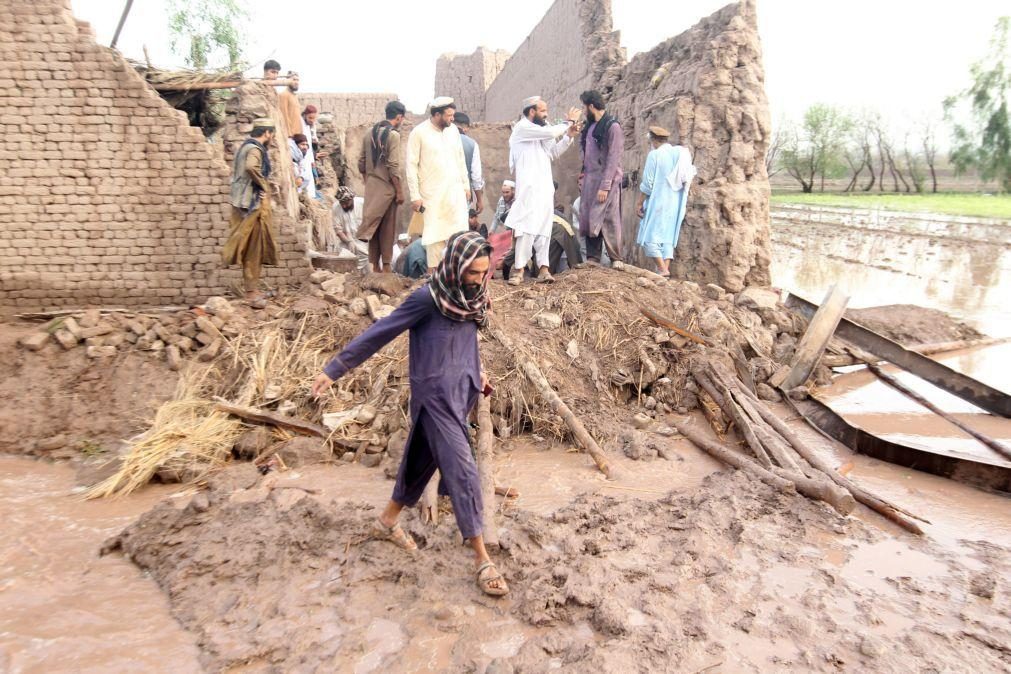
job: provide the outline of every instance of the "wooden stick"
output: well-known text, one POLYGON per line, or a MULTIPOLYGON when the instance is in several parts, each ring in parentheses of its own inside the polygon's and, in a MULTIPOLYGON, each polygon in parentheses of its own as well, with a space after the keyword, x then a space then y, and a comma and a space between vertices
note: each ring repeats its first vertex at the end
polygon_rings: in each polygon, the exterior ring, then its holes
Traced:
MULTIPOLYGON (((151 86, 158 91, 173 91, 206 90, 232 88, 240 86, 251 80, 235 80, 233 81, 203 82, 175 83, 165 82, 159 82, 151 83, 151 86)), ((256 80, 256 81, 276 87, 281 86, 289 86, 290 80, 275 79, 277 80, 256 80)))
POLYGON ((615 479, 616 471, 609 463, 599 446, 572 411, 551 387, 549 383, 532 359, 518 354, 511 340, 499 329, 492 328, 491 335, 513 354, 519 367, 526 377, 534 386, 556 414, 560 416, 566 424, 576 441, 591 457, 601 472, 610 479, 615 479))
POLYGON ((480 480, 483 504, 483 538, 486 545, 493 546, 499 546, 497 527, 494 519, 495 509, 495 487, 493 473, 493 455, 494 429, 490 411, 490 398, 482 394, 478 400, 477 411, 478 428, 477 441, 477 462, 480 480))
POLYGON ((672 320, 665 318, 646 308, 640 306, 640 313, 647 318, 662 327, 672 330, 677 334, 699 344, 706 346, 712 346, 709 342, 703 338, 677 326, 672 320))
POLYGON ((946 412, 907 386, 872 362, 864 361, 869 370, 885 383, 957 427, 1007 459, 1011 459, 1011 448, 972 428, 956 417, 946 412))
POLYGON ((327 438, 330 433, 326 427, 289 416, 254 408, 232 404, 216 396, 216 408, 220 411, 252 422, 276 426, 305 435, 327 438))
POLYGON ((761 464, 767 468, 771 468, 773 464, 767 452, 755 433, 753 426, 745 417, 743 410, 734 401, 728 388, 717 383, 720 388, 724 404, 721 409, 732 419, 761 464))

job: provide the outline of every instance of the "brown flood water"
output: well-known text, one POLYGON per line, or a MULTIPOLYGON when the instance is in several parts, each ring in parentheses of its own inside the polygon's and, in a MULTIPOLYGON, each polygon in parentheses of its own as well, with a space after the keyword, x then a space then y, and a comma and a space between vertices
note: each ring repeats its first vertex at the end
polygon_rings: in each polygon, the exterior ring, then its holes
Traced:
POLYGON ((92 673, 120 672, 157 673, 201 672, 195 640, 170 616, 167 599, 155 584, 121 556, 98 557, 101 544, 158 501, 178 490, 152 486, 125 500, 82 501, 74 492, 75 470, 66 464, 52 464, 19 457, 0 456, 0 521, 4 522, 0 549, 0 672, 15 674, 59 672, 92 673))

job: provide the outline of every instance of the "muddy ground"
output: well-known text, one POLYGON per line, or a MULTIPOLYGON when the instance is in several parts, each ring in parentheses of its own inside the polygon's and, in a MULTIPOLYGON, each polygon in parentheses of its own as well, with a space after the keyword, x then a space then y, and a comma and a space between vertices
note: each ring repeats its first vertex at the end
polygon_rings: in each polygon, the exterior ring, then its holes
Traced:
POLYGON ((796 496, 786 496, 734 472, 717 472, 692 489, 678 490, 656 500, 632 494, 584 494, 550 514, 508 507, 501 517, 503 549, 495 556, 514 589, 511 597, 499 601, 483 596, 471 580, 469 556, 448 516, 434 530, 409 513, 404 524, 422 548, 414 556, 365 535, 377 511, 371 502, 308 473, 261 477, 248 470, 224 476, 210 492, 197 494, 186 504, 163 502, 107 544, 106 551, 119 550, 153 577, 169 597, 175 617, 196 636, 209 671, 460 671, 464 672, 625 671, 766 671, 773 668, 830 671, 1001 671, 1011 666, 1011 605, 1005 584, 1011 570, 1011 548, 981 540, 962 540, 958 554, 926 540, 884 531, 796 496))

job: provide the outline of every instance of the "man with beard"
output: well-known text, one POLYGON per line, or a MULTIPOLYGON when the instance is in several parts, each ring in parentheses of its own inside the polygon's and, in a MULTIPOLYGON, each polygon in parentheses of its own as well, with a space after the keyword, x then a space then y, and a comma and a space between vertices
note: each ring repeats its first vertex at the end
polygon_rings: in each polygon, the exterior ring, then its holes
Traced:
POLYGON ((422 240, 427 252, 429 272, 434 272, 445 252, 447 241, 453 234, 467 230, 468 204, 472 195, 459 131, 453 124, 456 107, 451 97, 438 97, 430 103, 430 119, 413 129, 408 140, 406 172, 412 210, 423 218, 422 240))
POLYGON ((487 292, 491 250, 487 241, 473 231, 455 234, 448 240, 446 253, 431 281, 412 293, 391 315, 374 323, 333 358, 314 382, 312 392, 317 398, 337 379, 359 365, 406 330, 410 330, 409 359, 411 429, 401 461, 391 499, 373 526, 373 536, 409 551, 417 550, 416 542, 396 522, 402 509, 416 504, 437 469, 441 475, 440 490, 448 493, 461 534, 474 550, 477 582, 484 593, 497 597, 508 593, 508 586, 489 557, 483 541, 482 496, 477 467, 468 434, 468 415, 482 392, 490 393, 486 376, 481 368, 477 330, 487 325, 489 304, 487 292))
MULTIPOLYGON (((290 72, 287 77, 289 83, 286 89, 278 95, 278 102, 281 116, 285 124, 288 138, 303 132, 301 114, 301 107, 297 95, 299 84, 299 75, 294 72, 290 72)), ((311 137, 306 134, 311 141, 311 137)))
POLYGON ((515 198, 515 182, 511 180, 504 180, 501 189, 501 195, 498 201, 492 224, 491 232, 496 233, 505 229, 505 223, 515 198))
POLYGON ((516 180, 516 196, 505 225, 513 230, 515 238, 514 248, 515 254, 514 265, 508 283, 512 285, 521 285, 523 278, 523 272, 533 253, 540 268, 538 280, 546 282, 554 281, 548 266, 550 241, 554 208, 554 184, 550 164, 567 149, 579 131, 578 120, 580 113, 578 108, 570 109, 565 122, 551 126, 547 124, 547 105, 540 96, 524 99, 521 118, 514 127, 510 139, 510 169, 516 180))
POLYGON ((620 196, 622 181, 622 170, 621 166, 624 140, 624 134, 615 117, 605 111, 605 105, 602 95, 596 91, 584 91, 580 98, 586 107, 587 125, 582 132, 581 140, 582 174, 579 220, 580 233, 585 237, 587 261, 592 264, 599 264, 604 246, 612 262, 621 260, 621 229, 620 196))
POLYGON ((385 109, 385 119, 374 125, 364 138, 358 160, 358 168, 365 181, 365 210, 362 225, 357 235, 360 240, 368 243, 370 264, 374 272, 390 272, 392 268, 392 256, 397 227, 397 207, 405 201, 400 175, 400 136, 398 130, 402 124, 407 109, 401 101, 389 101, 385 109))

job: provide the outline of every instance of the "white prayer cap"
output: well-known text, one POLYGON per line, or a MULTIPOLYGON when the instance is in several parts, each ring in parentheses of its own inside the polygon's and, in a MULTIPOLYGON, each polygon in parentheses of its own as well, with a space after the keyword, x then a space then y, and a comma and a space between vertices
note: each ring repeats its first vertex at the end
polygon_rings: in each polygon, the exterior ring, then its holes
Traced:
POLYGON ((454 99, 452 97, 444 96, 439 96, 432 100, 429 105, 430 109, 441 108, 454 103, 454 99))
POLYGON ((503 181, 502 186, 505 187, 515 188, 516 186, 514 181, 508 179, 503 181))
POLYGON ((526 109, 537 104, 539 102, 543 100, 542 97, 536 95, 524 99, 522 105, 522 109, 526 109))

